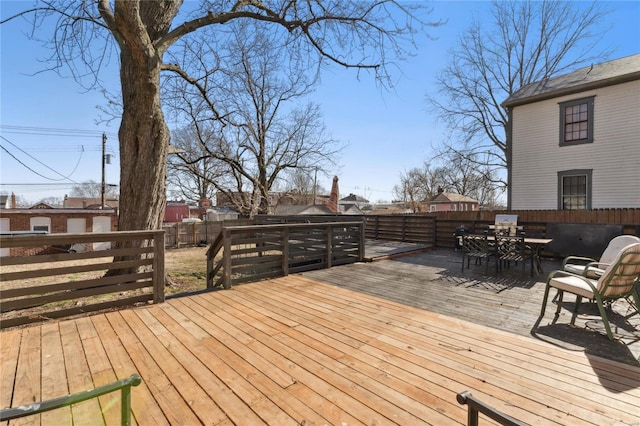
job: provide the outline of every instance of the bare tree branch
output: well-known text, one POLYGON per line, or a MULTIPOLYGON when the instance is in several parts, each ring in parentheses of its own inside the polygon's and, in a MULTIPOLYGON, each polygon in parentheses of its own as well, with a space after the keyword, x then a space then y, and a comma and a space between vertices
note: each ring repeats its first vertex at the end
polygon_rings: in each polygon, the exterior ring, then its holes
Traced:
POLYGON ((493 21, 474 21, 451 52, 449 63, 438 76, 439 95, 427 94, 427 101, 452 132, 452 142, 445 144, 442 151, 457 155, 491 171, 492 180, 503 188, 507 186, 508 177, 501 177, 510 172, 510 145, 506 130, 510 125, 508 113, 501 105, 505 99, 527 84, 554 76, 606 57, 610 52, 593 49, 606 30, 600 25, 609 12, 597 3, 553 1, 510 1, 494 2, 492 10, 493 21))

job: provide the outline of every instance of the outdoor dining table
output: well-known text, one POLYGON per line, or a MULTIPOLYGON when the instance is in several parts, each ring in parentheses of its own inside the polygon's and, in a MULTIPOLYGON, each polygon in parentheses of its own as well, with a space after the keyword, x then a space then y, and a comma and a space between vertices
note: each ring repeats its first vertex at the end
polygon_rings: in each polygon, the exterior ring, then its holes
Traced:
MULTIPOLYGON (((524 240, 525 244, 530 247, 532 251, 531 255, 533 256, 535 267, 536 273, 544 273, 541 263, 540 258, 540 251, 543 247, 552 242, 552 239, 546 238, 542 238, 526 237, 525 235, 524 240)), ((487 235, 487 241, 491 242, 495 242, 495 235, 487 235)), ((532 274, 533 276, 533 269, 532 274)))

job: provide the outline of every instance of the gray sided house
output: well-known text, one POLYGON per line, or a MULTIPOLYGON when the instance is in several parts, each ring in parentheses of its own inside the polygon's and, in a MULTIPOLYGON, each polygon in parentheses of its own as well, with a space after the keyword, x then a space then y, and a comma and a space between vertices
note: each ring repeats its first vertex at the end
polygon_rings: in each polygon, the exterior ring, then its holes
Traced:
POLYGON ((515 210, 538 209, 559 209, 640 208, 640 54, 627 57, 583 68, 574 72, 527 85, 504 101, 503 106, 509 110, 512 126, 508 137, 512 147, 509 208, 515 210))

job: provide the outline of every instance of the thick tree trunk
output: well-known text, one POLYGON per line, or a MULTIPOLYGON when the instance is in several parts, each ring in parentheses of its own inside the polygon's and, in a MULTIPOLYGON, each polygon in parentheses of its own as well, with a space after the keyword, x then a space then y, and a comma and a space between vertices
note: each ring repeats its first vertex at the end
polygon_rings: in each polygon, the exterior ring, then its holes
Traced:
MULTIPOLYGON (((118 231, 152 230, 161 228, 166 200, 166 163, 170 138, 161 107, 159 94, 160 74, 160 58, 153 57, 142 60, 135 58, 125 50, 121 54, 121 79, 123 102, 123 113, 119 133, 120 161, 121 170, 120 179, 120 207, 118 223, 118 231)), ((141 268, 129 268, 110 271, 106 275, 117 275, 135 272, 141 268)), ((138 247, 150 245, 153 241, 138 241, 119 245, 123 247, 138 247)), ((141 256, 126 256, 113 260, 127 260, 140 259, 141 256)))
POLYGON ((120 212, 118 226, 119 231, 160 229, 166 200, 166 163, 170 136, 162 112, 159 93, 160 75, 160 58, 148 58, 144 61, 136 60, 124 51, 121 56, 121 78, 123 101, 123 114, 119 132, 121 177, 120 188, 120 212))

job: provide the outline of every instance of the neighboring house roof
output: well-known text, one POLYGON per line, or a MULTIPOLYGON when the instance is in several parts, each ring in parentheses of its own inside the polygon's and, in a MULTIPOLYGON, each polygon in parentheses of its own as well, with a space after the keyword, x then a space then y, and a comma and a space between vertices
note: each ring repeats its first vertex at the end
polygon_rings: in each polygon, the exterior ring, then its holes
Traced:
MULTIPOLYGON (((63 203, 63 208, 69 208, 92 209, 98 209, 101 207, 102 201, 101 197, 94 198, 80 197, 65 197, 63 203)), ((119 200, 111 198, 106 198, 105 203, 106 207, 113 208, 119 208, 119 200)))
POLYGON ((358 195, 356 195, 352 193, 351 193, 346 197, 345 197, 339 200, 342 202, 350 202, 365 203, 369 203, 369 200, 366 199, 358 195))
POLYGON ((640 79, 640 54, 634 55, 582 68, 570 73, 532 83, 521 88, 502 103, 503 107, 513 107, 556 97, 572 94, 640 79))
POLYGON ((452 202, 461 202, 478 203, 478 201, 474 199, 467 196, 462 195, 455 193, 441 192, 430 200, 431 203, 436 203, 443 202, 441 203, 452 202))
POLYGON ((319 215, 328 214, 335 214, 328 206, 319 204, 314 205, 282 205, 276 206, 274 214, 283 216, 288 215, 312 215, 321 214, 319 215))
POLYGON ((350 204, 352 205, 346 205, 344 210, 341 213, 345 215, 362 215, 364 214, 362 210, 356 205, 354 204, 350 204))
POLYGON ((43 203, 39 203, 29 207, 29 210, 46 209, 53 209, 55 208, 49 205, 50 204, 43 203))

